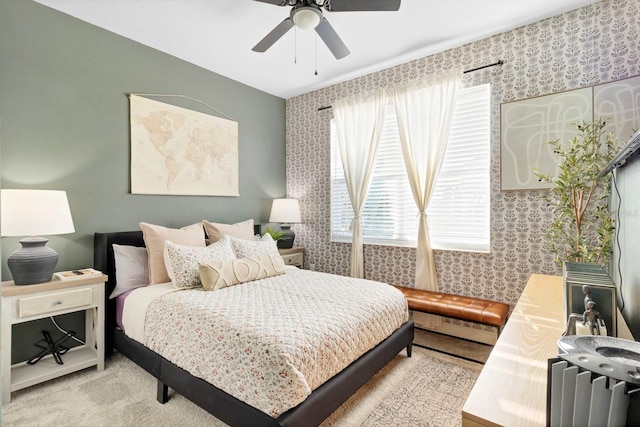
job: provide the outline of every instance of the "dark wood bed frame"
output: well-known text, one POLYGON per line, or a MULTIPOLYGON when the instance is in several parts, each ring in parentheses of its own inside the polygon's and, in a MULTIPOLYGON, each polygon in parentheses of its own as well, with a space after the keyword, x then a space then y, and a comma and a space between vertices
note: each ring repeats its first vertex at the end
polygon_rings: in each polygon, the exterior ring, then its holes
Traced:
POLYGON ((386 339, 317 389, 304 401, 275 419, 263 412, 243 402, 203 380, 194 376, 138 342, 129 338, 116 327, 116 314, 115 301, 107 298, 115 287, 115 267, 112 244, 145 247, 141 230, 130 232, 94 233, 94 267, 108 275, 105 292, 106 306, 105 357, 111 355, 114 349, 127 357, 158 379, 157 398, 160 403, 166 403, 168 399, 168 387, 184 396, 222 421, 232 426, 256 427, 261 426, 296 426, 305 427, 318 425, 332 413, 376 373, 405 348, 410 358, 414 334, 413 322, 409 320, 386 339))

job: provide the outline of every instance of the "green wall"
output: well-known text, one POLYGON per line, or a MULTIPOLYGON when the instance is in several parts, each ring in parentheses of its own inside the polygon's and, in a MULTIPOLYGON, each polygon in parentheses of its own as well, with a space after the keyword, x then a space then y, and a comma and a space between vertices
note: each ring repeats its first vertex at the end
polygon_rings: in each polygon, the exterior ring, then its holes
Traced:
MULTIPOLYGON (((285 190, 285 101, 81 21, 34 2, 21 0, 3 0, 0 4, 0 166, 2 188, 45 188, 67 190, 76 231, 73 235, 51 236, 50 245, 60 253, 59 269, 92 266, 92 234, 97 231, 134 230, 140 220, 177 227, 205 219, 222 222, 254 218, 265 223, 268 218, 271 198, 284 196, 285 190), (129 105, 126 93, 149 93, 180 94, 203 100, 239 122, 240 197, 149 196, 129 194, 130 174, 129 105)), ((212 112, 198 103, 175 98, 157 99, 207 113, 212 112)), ((6 267, 6 256, 18 246, 17 239, 3 238, 3 266, 6 267)), ((3 267, 3 279, 9 278, 7 269, 3 267)))
MULTIPOLYGON (((265 93, 81 21, 35 2, 23 0, 1 0, 0 5, 0 172, 2 188, 34 188, 66 190, 76 230, 74 234, 50 237, 49 245, 59 253, 58 271, 93 266, 92 233, 138 229, 138 222, 143 221, 172 226, 182 226, 206 219, 219 222, 233 222, 253 217, 258 222, 267 223, 271 198, 285 196, 285 100, 265 93), (151 196, 130 194, 130 153, 128 93, 178 94, 202 100, 236 120, 239 126, 240 197, 151 196)), ((18 238, 2 238, 2 280, 10 280, 5 257, 19 247, 18 238)), ((210 114, 211 110, 198 103, 176 98, 156 98, 161 101, 210 114)))

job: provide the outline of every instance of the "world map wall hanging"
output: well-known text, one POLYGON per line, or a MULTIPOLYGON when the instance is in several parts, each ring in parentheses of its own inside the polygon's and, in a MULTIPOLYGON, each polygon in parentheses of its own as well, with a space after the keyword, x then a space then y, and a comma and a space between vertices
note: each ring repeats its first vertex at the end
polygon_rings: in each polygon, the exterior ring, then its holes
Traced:
POLYGON ((232 120, 187 109, 140 96, 130 94, 131 161, 131 194, 222 196, 238 196, 238 123, 232 120))

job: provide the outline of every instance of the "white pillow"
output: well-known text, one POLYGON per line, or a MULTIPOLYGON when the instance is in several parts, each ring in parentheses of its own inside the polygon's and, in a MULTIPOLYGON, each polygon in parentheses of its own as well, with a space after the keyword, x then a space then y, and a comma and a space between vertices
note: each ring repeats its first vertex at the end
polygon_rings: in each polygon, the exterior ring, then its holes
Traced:
POLYGON ((204 247, 199 247, 187 246, 176 244, 170 241, 165 241, 164 259, 168 274, 174 287, 181 288, 189 288, 201 286, 201 282, 199 274, 199 264, 214 261, 222 261, 236 258, 229 237, 226 236, 216 242, 204 247))
POLYGON ((259 241, 253 240, 247 240, 235 238, 229 236, 232 246, 237 258, 254 257, 259 257, 265 255, 269 255, 274 253, 278 253, 277 245, 270 234, 266 233, 259 241))
POLYGON ((132 289, 147 286, 149 282, 148 257, 148 253, 146 247, 139 247, 113 244, 115 268, 116 287, 108 298, 112 299, 132 289))

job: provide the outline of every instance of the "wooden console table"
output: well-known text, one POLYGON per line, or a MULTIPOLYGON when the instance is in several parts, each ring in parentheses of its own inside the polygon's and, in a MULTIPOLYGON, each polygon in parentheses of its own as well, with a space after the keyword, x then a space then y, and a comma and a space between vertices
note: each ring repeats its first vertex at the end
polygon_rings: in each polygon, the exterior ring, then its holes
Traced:
POLYGON ((545 426, 546 419, 547 359, 558 356, 557 342, 566 326, 561 276, 532 274, 517 304, 487 361, 462 410, 462 427, 493 426, 545 426))

